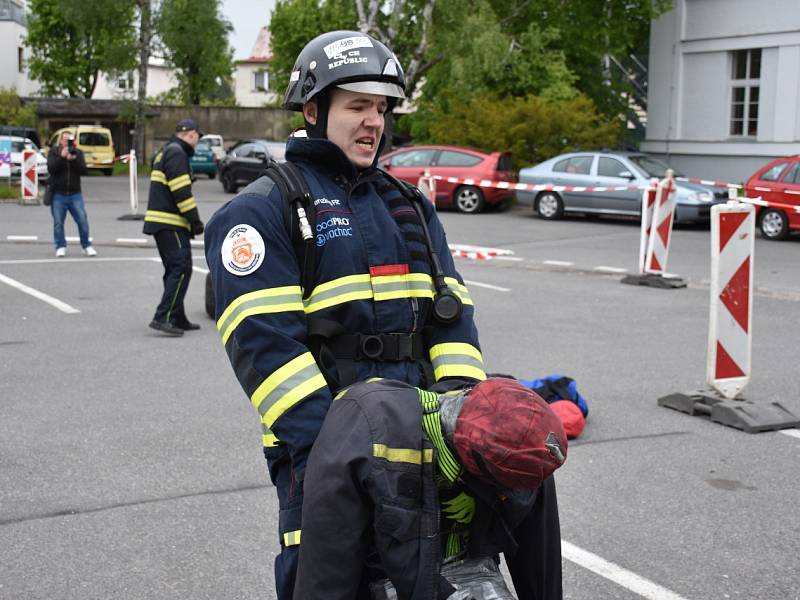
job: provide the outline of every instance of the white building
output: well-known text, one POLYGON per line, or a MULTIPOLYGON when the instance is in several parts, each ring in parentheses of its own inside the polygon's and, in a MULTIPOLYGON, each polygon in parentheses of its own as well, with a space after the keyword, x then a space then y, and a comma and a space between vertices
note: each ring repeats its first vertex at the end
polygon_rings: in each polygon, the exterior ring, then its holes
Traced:
POLYGON ((245 107, 260 107, 276 101, 277 97, 276 93, 270 89, 268 67, 271 56, 270 36, 269 29, 265 25, 259 32, 249 58, 235 61, 234 90, 237 105, 245 107))
POLYGON ((796 0, 674 0, 674 9, 653 22, 651 31, 648 97, 648 124, 642 150, 661 156, 686 175, 740 182, 746 180, 755 170, 775 157, 800 153, 800 2, 796 0))
MULTIPOLYGON (((133 71, 117 75, 113 77, 105 73, 100 73, 91 99, 111 99, 115 100, 128 99, 135 99, 138 92, 138 71, 133 71)), ((166 65, 162 59, 156 58, 151 58, 148 68, 146 94, 147 98, 155 98, 175 87, 177 83, 173 68, 166 65)))
POLYGON ((26 66, 31 51, 23 45, 27 33, 25 14, 26 9, 24 0, 0 0, 0 87, 15 89, 20 97, 34 95, 39 89, 38 83, 29 79, 26 66))

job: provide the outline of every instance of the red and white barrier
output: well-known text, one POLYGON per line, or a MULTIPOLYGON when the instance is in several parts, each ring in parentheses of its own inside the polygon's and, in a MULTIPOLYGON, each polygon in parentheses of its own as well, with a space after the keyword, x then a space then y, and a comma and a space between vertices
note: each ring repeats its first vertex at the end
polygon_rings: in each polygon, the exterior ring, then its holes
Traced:
POLYGON ((641 220, 640 246, 639 257, 639 273, 645 273, 645 264, 651 229, 651 225, 653 218, 653 210, 655 203, 658 180, 654 178, 650 182, 650 186, 644 189, 642 195, 641 220))
POLYGON ((677 195, 672 171, 668 170, 665 179, 659 181, 656 190, 652 219, 644 266, 644 272, 663 275, 666 270, 672 228, 677 195))
POLYGON ((449 248, 453 257, 464 258, 475 260, 488 260, 494 257, 501 256, 509 256, 514 254, 512 250, 476 246, 461 244, 449 244, 449 248))
POLYGON ((37 163, 38 153, 30 149, 24 149, 22 152, 21 177, 21 197, 23 202, 27 200, 35 200, 38 196, 38 180, 37 163))
POLYGON ((596 192, 605 192, 642 189, 637 185, 619 186, 599 186, 595 187, 591 186, 565 186, 549 184, 530 184, 481 179, 448 177, 436 175, 432 179, 451 183, 455 183, 481 187, 487 187, 520 191, 530 191, 585 192, 589 193, 596 192))
POLYGON ((426 170, 423 175, 418 181, 417 186, 424 196, 429 199, 431 203, 435 206, 436 200, 436 180, 430 173, 430 171, 426 170))
POLYGON ((733 399, 749 383, 751 368, 752 304, 753 294, 753 257, 755 225, 755 210, 752 204, 732 201, 726 204, 713 206, 711 212, 711 297, 707 373, 707 383, 726 398, 733 399))

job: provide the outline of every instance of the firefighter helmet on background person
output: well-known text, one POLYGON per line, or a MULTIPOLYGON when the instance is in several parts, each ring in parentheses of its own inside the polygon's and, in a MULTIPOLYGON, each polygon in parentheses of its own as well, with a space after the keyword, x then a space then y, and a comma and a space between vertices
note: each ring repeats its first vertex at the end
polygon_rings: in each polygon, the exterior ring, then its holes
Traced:
POLYGON ((303 105, 325 90, 333 86, 352 91, 386 96, 392 106, 393 100, 405 97, 404 91, 405 85, 402 67, 393 52, 381 42, 367 34, 356 31, 335 31, 321 34, 309 42, 299 54, 292 70, 283 105, 286 110, 303 111, 303 105))

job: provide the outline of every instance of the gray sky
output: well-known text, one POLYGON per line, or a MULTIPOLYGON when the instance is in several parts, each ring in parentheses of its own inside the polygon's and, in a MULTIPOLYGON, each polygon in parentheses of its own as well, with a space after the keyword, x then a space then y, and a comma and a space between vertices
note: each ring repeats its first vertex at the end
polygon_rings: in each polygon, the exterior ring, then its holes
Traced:
POLYGON ((231 45, 234 50, 234 59, 240 59, 248 57, 261 27, 268 25, 270 16, 275 4, 275 0, 222 0, 222 12, 232 25, 234 29, 231 33, 229 39, 231 45))

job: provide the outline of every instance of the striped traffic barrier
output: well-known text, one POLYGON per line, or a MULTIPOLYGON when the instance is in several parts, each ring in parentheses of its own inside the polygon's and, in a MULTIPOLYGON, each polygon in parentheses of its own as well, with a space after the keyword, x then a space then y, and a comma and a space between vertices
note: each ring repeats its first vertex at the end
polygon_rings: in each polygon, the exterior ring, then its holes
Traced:
POLYGON ((34 204, 38 203, 38 180, 37 163, 38 153, 30 149, 24 149, 22 152, 21 177, 21 204, 34 204))
POLYGON ((645 273, 645 264, 651 229, 651 225, 653 218, 653 210, 655 203, 658 180, 654 178, 650 180, 650 186, 643 189, 642 197, 641 216, 640 239, 639 264, 639 273, 645 273))
POLYGON ((706 415, 713 421, 752 433, 800 426, 800 420, 778 402, 763 404, 745 400, 741 393, 750 380, 751 369, 755 216, 755 209, 752 204, 731 199, 727 204, 713 206, 711 210, 711 264, 710 309, 706 380, 707 388, 696 392, 671 394, 658 399, 657 404, 693 415, 706 415))
POLYGON ((129 154, 120 157, 124 162, 128 163, 129 171, 129 189, 130 213, 119 217, 118 220, 141 220, 145 217, 139 214, 138 209, 138 163, 135 150, 131 150, 129 154))

